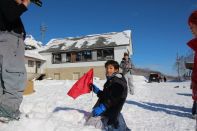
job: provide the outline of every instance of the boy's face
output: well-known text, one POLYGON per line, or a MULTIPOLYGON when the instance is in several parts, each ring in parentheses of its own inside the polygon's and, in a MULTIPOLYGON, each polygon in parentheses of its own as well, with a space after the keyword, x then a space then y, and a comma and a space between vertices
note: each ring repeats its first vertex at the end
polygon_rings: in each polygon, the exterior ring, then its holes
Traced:
POLYGON ((118 69, 115 69, 113 65, 108 65, 106 68, 106 76, 112 76, 114 74, 112 73, 118 72, 118 69))

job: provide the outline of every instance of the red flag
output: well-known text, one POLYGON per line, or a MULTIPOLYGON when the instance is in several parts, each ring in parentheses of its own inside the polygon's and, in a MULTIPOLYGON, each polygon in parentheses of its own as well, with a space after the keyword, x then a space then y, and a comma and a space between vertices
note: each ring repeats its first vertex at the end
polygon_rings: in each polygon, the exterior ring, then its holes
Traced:
POLYGON ((87 73, 80 78, 72 87, 67 94, 73 98, 74 98, 74 99, 83 94, 90 93, 91 91, 90 87, 88 86, 93 83, 93 69, 90 69, 87 73))

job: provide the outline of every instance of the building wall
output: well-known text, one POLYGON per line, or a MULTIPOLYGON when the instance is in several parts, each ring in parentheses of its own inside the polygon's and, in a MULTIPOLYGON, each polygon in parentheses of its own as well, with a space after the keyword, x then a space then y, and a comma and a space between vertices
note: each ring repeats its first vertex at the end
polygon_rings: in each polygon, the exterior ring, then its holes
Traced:
POLYGON ((119 63, 121 62, 125 52, 129 52, 128 51, 126 46, 118 46, 120 47, 115 47, 114 50, 114 56, 115 60, 119 63))
POLYGON ((130 55, 133 55, 134 53, 132 40, 132 33, 131 31, 130 38, 130 42, 128 47, 127 45, 127 49, 130 53, 130 55))
POLYGON ((47 68, 45 71, 47 75, 48 78, 56 79, 65 80, 76 80, 80 78, 82 76, 92 68, 94 69, 94 77, 99 77, 101 79, 105 79, 105 71, 104 64, 103 66, 99 66, 95 67, 95 66, 77 67, 73 67, 57 68, 47 68))
POLYGON ((45 69, 50 68, 50 65, 52 65, 52 54, 50 53, 40 53, 46 61, 45 62, 44 64, 43 62, 42 69, 44 69, 45 72, 45 69))
MULTIPOLYGON (((97 61, 85 62, 67 63, 56 64, 52 64, 52 53, 41 53, 41 54, 44 58, 47 61, 43 64, 42 69, 45 69, 45 72, 47 76, 53 79, 61 79, 59 80, 71 79, 69 80, 77 79, 80 77, 89 70, 89 69, 94 68, 94 76, 103 79, 105 79, 105 72, 104 63, 105 65, 106 61, 97 61)), ((114 48, 114 60, 118 61, 118 63, 120 63, 123 57, 124 53, 125 52, 131 51, 127 49, 131 47, 129 46, 120 46, 114 48)))
POLYGON ((30 74, 35 73, 36 73, 36 61, 40 61, 41 63, 41 67, 37 69, 37 73, 43 73, 44 71, 44 66, 43 68, 44 62, 45 61, 42 61, 35 59, 27 57, 25 57, 25 65, 27 73, 32 73, 30 74), (28 60, 30 60, 34 62, 34 63, 33 67, 29 67, 28 64, 28 60))
MULTIPOLYGON (((45 66, 44 64, 43 68, 57 68, 72 67, 87 67, 87 65, 90 66, 103 66, 106 61, 99 61, 83 62, 69 63, 53 64, 52 63, 52 53, 41 53, 41 55, 46 59, 45 66)), ((129 49, 127 48, 131 46, 118 46, 120 47, 115 47, 114 50, 114 60, 119 61, 117 62, 121 62, 122 58, 123 58, 124 52, 127 52, 131 50, 127 50, 129 49)))
POLYGON ((29 58, 25 58, 25 65, 27 73, 34 73, 35 71, 35 66, 31 67, 28 67, 28 60, 32 60, 33 62, 33 59, 29 58))

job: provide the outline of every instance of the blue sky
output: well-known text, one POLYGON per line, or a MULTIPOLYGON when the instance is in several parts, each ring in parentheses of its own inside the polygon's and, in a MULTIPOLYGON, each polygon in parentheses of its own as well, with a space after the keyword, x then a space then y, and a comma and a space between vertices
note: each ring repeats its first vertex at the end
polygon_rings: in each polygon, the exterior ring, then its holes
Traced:
POLYGON ((197 0, 62 0, 54 1, 52 0, 48 1, 41 0, 43 3, 43 7, 39 8, 32 4, 30 6, 28 12, 24 13, 22 17, 27 33, 33 35, 39 41, 41 38, 39 29, 41 24, 45 24, 47 28, 44 44, 53 38, 72 37, 93 34, 111 32, 117 32, 130 29, 132 32, 132 40, 134 52, 132 58, 136 67, 148 68, 158 70, 168 74, 176 75, 176 72, 173 68, 177 52, 181 55, 183 55, 187 53, 189 49, 186 44, 192 37, 192 36, 188 27, 187 22, 188 17, 193 10, 197 9, 197 0))

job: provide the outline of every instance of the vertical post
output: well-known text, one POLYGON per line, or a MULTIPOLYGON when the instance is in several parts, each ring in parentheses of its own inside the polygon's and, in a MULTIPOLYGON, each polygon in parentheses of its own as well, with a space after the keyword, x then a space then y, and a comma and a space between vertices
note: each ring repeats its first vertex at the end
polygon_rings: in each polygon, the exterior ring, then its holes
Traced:
POLYGON ((41 24, 40 28, 41 36, 41 41, 44 43, 45 34, 47 30, 47 26, 45 24, 41 24))

